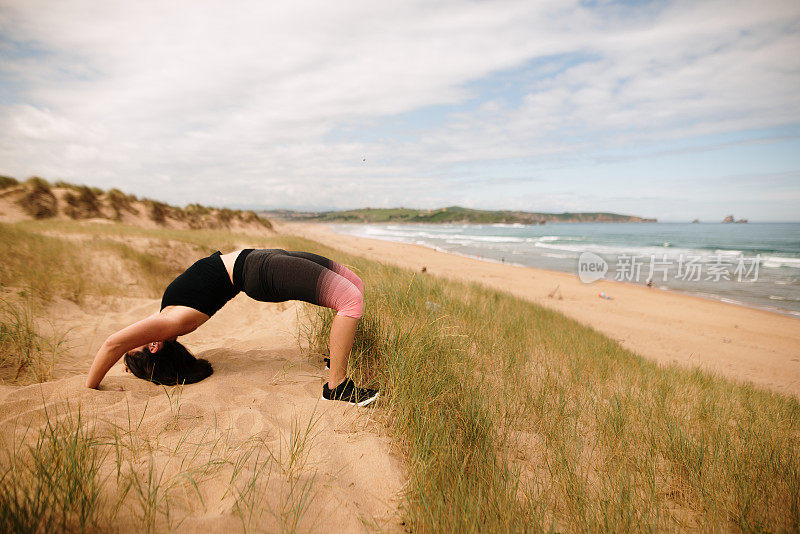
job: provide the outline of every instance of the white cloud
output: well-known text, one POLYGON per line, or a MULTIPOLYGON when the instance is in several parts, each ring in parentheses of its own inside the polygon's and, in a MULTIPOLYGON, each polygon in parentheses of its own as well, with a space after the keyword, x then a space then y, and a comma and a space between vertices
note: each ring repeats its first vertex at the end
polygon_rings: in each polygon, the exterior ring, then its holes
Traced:
POLYGON ((303 2, 271 5, 263 2, 93 2, 73 0, 62 2, 0 2, 0 33, 26 53, 8 51, 0 69, 0 89, 19 87, 0 107, 0 171, 21 176, 36 174, 122 188, 175 202, 248 203, 275 205, 332 205, 445 203, 457 193, 468 202, 471 173, 463 165, 513 159, 526 161, 532 174, 559 158, 586 158, 602 150, 693 136, 800 123, 800 69, 798 31, 800 11, 796 2, 677 2, 657 8, 623 8, 610 4, 591 11, 576 2, 303 2), (442 123, 410 137, 369 141, 329 141, 329 133, 342 126, 370 129, 379 118, 441 104, 461 105, 478 96, 468 83, 504 70, 522 68, 535 57, 565 56, 564 70, 531 81, 519 106, 501 99, 455 112, 442 123), (454 178, 431 184, 430 175, 449 175, 454 178))

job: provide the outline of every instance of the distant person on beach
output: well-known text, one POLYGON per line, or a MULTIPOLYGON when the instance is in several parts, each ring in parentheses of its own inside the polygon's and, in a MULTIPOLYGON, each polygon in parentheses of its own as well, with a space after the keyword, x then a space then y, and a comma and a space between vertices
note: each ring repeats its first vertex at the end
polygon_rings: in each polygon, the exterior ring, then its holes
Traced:
POLYGON ((162 299, 160 311, 109 336, 97 353, 87 376, 86 387, 96 388, 113 365, 124 355, 126 368, 138 377, 165 384, 198 382, 212 373, 211 365, 204 360, 195 358, 175 338, 195 330, 241 291, 256 300, 267 302, 299 300, 334 309, 338 312, 333 320, 329 339, 330 373, 322 393, 323 399, 343 401, 363 407, 378 398, 378 391, 358 387, 346 376, 347 362, 363 307, 363 284, 360 278, 347 268, 327 258, 306 252, 290 252, 280 249, 244 249, 225 254, 218 251, 196 262, 167 286, 162 299))

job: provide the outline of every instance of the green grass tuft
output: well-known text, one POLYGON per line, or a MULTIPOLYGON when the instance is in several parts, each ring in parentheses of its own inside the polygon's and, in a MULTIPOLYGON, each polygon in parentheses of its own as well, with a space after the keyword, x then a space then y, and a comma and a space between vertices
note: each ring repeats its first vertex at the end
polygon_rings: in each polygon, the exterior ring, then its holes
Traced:
POLYGON ((51 532, 84 532, 101 528, 101 490, 105 481, 99 474, 104 455, 98 446, 99 442, 93 431, 84 425, 80 415, 61 418, 54 414, 46 414, 46 425, 38 434, 35 443, 14 447, 0 477, 0 532, 28 533, 51 532))
POLYGON ((56 359, 64 347, 64 335, 42 335, 36 325, 35 312, 30 299, 25 299, 19 302, 0 299, 0 381, 19 383, 42 382, 49 379, 56 359))

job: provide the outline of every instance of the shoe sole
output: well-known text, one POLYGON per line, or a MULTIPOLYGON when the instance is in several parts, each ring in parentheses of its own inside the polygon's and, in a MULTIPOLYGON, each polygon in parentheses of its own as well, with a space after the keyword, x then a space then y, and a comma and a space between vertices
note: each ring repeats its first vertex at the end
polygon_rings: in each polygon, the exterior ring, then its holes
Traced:
POLYGON ((373 396, 358 403, 354 403, 339 399, 328 399, 321 395, 321 400, 341 402, 344 402, 351 405, 362 407, 366 406, 372 403, 380 397, 380 391, 373 396))
POLYGON ((380 394, 379 392, 374 395, 374 396, 364 400, 359 403, 356 404, 357 406, 362 407, 366 406, 377 400, 380 394))

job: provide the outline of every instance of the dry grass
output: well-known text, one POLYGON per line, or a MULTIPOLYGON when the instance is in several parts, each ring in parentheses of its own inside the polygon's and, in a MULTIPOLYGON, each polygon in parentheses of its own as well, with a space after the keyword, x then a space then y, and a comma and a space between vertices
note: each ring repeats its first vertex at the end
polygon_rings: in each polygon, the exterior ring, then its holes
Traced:
POLYGON ((42 301, 49 301, 57 295, 78 302, 85 291, 95 283, 85 269, 78 250, 67 241, 28 231, 17 226, 0 224, 0 240, 5 244, 0 254, 0 286, 7 287, 13 286, 42 301))
MULTIPOLYGON (((367 306, 351 361, 350 373, 385 391, 385 407, 397 438, 408 450, 411 478, 405 508, 412 529, 426 531, 523 530, 592 531, 658 531, 693 530, 796 531, 800 526, 800 404, 794 399, 698 371, 659 366, 636 355, 606 337, 559 314, 499 292, 348 258, 365 281, 367 306)), ((312 350, 323 350, 331 314, 321 313, 311 332, 312 350)))
POLYGON ((5 244, 0 253, 0 286, 16 288, 32 295, 40 301, 48 302, 56 298, 64 298, 83 305, 87 297, 116 295, 154 297, 160 296, 167 284, 190 264, 187 258, 194 260, 218 249, 231 250, 237 247, 265 245, 274 241, 270 238, 234 233, 227 230, 211 230, 145 229, 133 226, 83 223, 72 221, 47 220, 22 223, 11 225, 0 223, 0 240, 5 244), (99 256, 110 260, 105 262, 93 261, 99 256), (131 279, 135 284, 120 283, 123 279, 131 279), (91 269, 87 268, 91 260, 91 269))
POLYGON ((64 350, 65 337, 63 333, 58 334, 50 327, 51 333, 43 334, 37 324, 34 306, 29 297, 24 299, 6 300, 0 299, 0 382, 22 383, 41 382, 49 380, 56 357, 64 350))
POLYGON ((6 188, 17 186, 19 183, 15 178, 2 175, 0 175, 0 189, 8 189, 6 188))
POLYGON ((65 214, 73 219, 85 219, 102 217, 103 213, 101 207, 101 203, 95 190, 86 186, 74 186, 74 191, 69 192, 63 197, 67 205, 64 210, 65 214))
POLYGON ((134 195, 128 195, 117 189, 110 189, 106 196, 109 205, 114 214, 114 219, 121 222, 123 213, 137 214, 138 212, 132 203, 139 201, 134 195))
POLYGON ((56 298, 63 298, 82 305, 88 296, 105 296, 122 293, 135 294, 135 288, 120 285, 120 274, 110 266, 106 267, 94 261, 89 269, 90 258, 102 255, 114 257, 134 274, 139 286, 144 289, 143 296, 152 296, 158 292, 157 287, 163 290, 164 281, 180 273, 179 267, 145 254, 119 240, 89 234, 82 240, 68 239, 47 235, 41 228, 56 228, 60 225, 55 221, 48 221, 47 226, 31 231, 23 225, 10 225, 0 224, 0 238, 5 246, 0 254, 0 286, 13 287, 40 302, 49 302, 56 298))
POLYGON ((225 494, 236 497, 230 513, 239 517, 244 532, 269 530, 287 532, 306 531, 316 525, 316 518, 306 516, 315 495, 316 470, 306 462, 316 434, 314 415, 307 422, 295 416, 290 433, 282 437, 273 450, 262 437, 233 443, 230 429, 217 427, 216 422, 182 415, 180 387, 164 388, 174 417, 165 427, 153 433, 142 428, 149 406, 136 414, 129 406, 127 423, 123 425, 88 419, 67 403, 51 405, 40 413, 41 429, 30 426, 17 432, 15 441, 0 462, 0 532, 30 533, 49 532, 117 531, 136 525, 136 529, 150 533, 176 530, 188 517, 219 507, 217 490, 211 493, 203 482, 211 479, 226 480, 228 488, 225 494))
POLYGON ((58 211, 58 202, 50 187, 49 183, 41 179, 33 177, 26 182, 29 189, 18 201, 19 204, 27 214, 36 219, 44 219, 54 217, 58 211))
POLYGON ((98 472, 106 454, 98 447, 99 441, 94 431, 83 424, 80 414, 75 417, 68 415, 64 418, 45 412, 45 426, 37 433, 32 443, 26 443, 24 438, 12 448, 0 474, 0 531, 20 534, 46 532, 82 532, 100 526, 99 522, 103 509, 101 501, 101 489, 104 483, 98 472))
POLYGON ((72 219, 109 219, 120 222, 126 213, 135 216, 142 212, 150 220, 163 227, 175 226, 194 230, 201 229, 219 229, 242 228, 258 231, 272 230, 272 223, 251 211, 233 210, 225 208, 215 208, 192 204, 184 208, 170 205, 160 201, 144 198, 140 200, 135 196, 126 194, 114 188, 106 192, 100 188, 74 184, 60 180, 52 184, 46 180, 38 177, 31 177, 21 184, 12 177, 0 176, 0 190, 20 186, 6 193, 18 195, 17 201, 28 215, 34 219, 45 219, 59 216, 59 198, 53 190, 53 186, 59 189, 58 195, 63 195, 63 215, 72 219))

